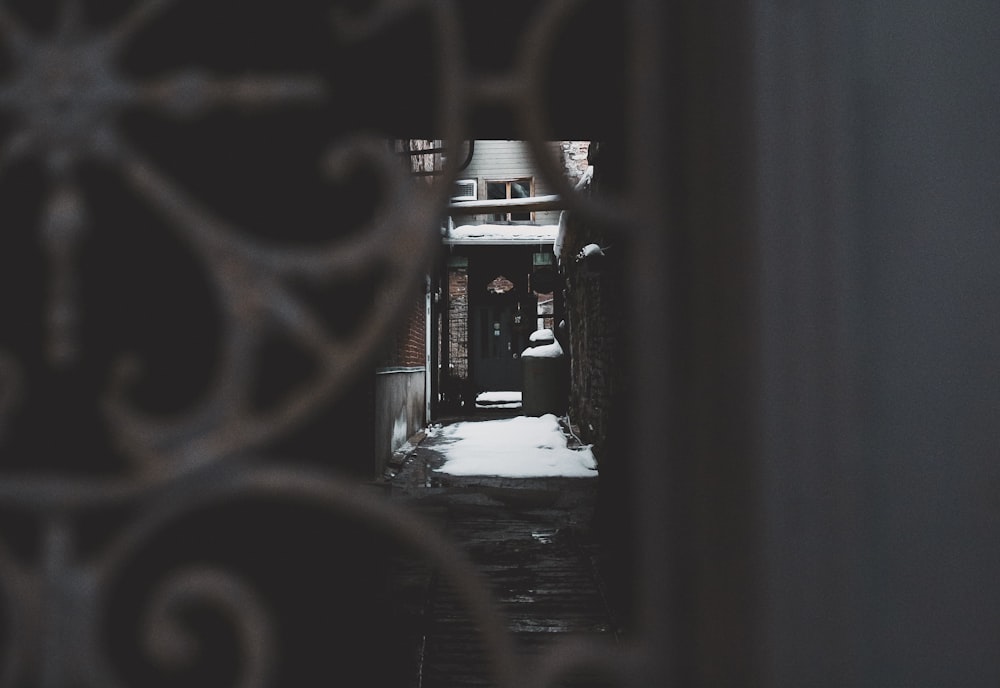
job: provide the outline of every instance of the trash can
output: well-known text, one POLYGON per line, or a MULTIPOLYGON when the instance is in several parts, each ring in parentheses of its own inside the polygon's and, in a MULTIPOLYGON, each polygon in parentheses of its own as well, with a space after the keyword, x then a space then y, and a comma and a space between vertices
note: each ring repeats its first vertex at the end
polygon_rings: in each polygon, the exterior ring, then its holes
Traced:
POLYGON ((530 346, 521 353, 522 369, 522 414, 530 416, 539 416, 549 413, 560 415, 566 412, 568 377, 565 367, 565 354, 549 328, 534 332, 530 337, 530 346))

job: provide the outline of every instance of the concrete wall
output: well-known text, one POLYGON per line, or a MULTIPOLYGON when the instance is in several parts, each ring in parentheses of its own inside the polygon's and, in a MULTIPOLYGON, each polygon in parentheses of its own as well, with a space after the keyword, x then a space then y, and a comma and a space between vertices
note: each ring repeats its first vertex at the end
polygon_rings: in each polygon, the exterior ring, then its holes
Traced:
POLYGON ((380 476, 393 452, 397 449, 411 436, 426 424, 425 413, 425 368, 389 368, 377 370, 375 378, 375 460, 376 476, 380 476))

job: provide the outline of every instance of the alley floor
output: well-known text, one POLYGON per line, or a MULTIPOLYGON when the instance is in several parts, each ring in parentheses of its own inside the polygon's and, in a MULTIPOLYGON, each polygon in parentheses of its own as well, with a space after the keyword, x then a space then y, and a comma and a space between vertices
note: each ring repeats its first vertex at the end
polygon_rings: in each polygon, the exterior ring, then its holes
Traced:
MULTIPOLYGON (((425 437, 406 457, 389 483, 389 497, 435 522, 474 563, 489 584, 525 663, 566 633, 598 640, 613 645, 617 642, 616 626, 607 606, 596 567, 597 551, 590 532, 599 478, 506 478, 491 476, 455 476, 436 471, 444 462, 440 434, 425 437)), ((422 688, 451 688, 492 685, 491 674, 473 625, 455 595, 434 571, 413 562, 399 562, 397 585, 411 591, 411 605, 420 599, 419 622, 414 625, 413 685, 422 688)), ((459 420, 510 418, 518 413, 491 411, 459 420)), ((566 686, 599 685, 580 677, 566 686)))

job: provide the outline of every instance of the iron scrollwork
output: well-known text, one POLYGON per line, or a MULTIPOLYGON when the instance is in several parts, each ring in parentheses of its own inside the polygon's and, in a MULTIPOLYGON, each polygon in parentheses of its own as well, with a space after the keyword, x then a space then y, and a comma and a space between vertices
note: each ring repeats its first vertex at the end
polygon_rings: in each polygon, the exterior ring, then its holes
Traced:
MULTIPOLYGON (((215 75, 203 68, 184 67, 162 76, 128 74, 121 63, 135 38, 182 0, 139 0, 103 29, 91 28, 83 1, 63 0, 51 25, 30 29, 13 7, 0 7, 0 40, 7 55, 6 77, 0 83, 0 111, 9 121, 0 154, 0 184, 28 164, 45 183, 36 225, 7 224, 4 233, 35 233, 44 255, 47 281, 43 288, 45 366, 56 376, 88 365, 81 329, 88 319, 79 265, 86 242, 106 229, 95 218, 83 169, 92 162, 113 170, 123 184, 180 242, 203 274, 221 323, 214 372, 194 404, 170 416, 149 413, 135 404, 133 390, 145 375, 141 355, 114 355, 98 405, 125 465, 110 474, 15 471, 0 479, 0 507, 17 515, 34 541, 25 551, 0 543, 0 579, 4 617, 2 686, 116 686, 129 682, 108 651, 109 608, 132 559, 165 528, 206 508, 252 498, 279 500, 357 519, 396 538, 434 562, 458 591, 482 631, 499 685, 547 685, 567 665, 594 660, 592 651, 566 648, 546 658, 539 672, 524 672, 487 590, 465 557, 422 520, 369 495, 335 473, 259 457, 268 444, 343 391, 392 325, 413 283, 429 266, 438 238, 439 221, 459 160, 450 159, 440 184, 416 188, 378 137, 355 134, 324 146, 322 174, 330 184, 367 172, 379 189, 380 203, 361 228, 311 245, 291 245, 257 235, 226 215, 120 131, 122 116, 137 109, 171 120, 198 121, 228 110, 260 114, 328 105, 337 95, 324 74, 276 73, 215 75), (278 331, 317 364, 308 380, 262 410, 252 402, 259 342, 278 331), (334 332, 295 288, 300 284, 322 287, 330 278, 371 274, 379 275, 369 310, 350 333, 334 332), (80 524, 96 513, 110 513, 117 521, 110 538, 91 543, 80 524)), ((461 54, 457 13, 453 3, 428 0, 382 0, 363 13, 326 12, 330 38, 361 40, 411 12, 425 12, 435 26, 440 81, 436 97, 444 140, 455 150, 467 136, 463 128, 467 107, 480 101, 506 102, 517 112, 544 174, 566 198, 570 208, 605 219, 620 215, 575 196, 547 153, 538 101, 545 44, 577 3, 546 3, 526 40, 522 58, 511 75, 483 81, 466 72, 461 54)), ((206 639, 192 634, 184 616, 191 607, 209 608, 228 628, 238 670, 226 678, 239 686, 268 686, 280 662, 279 630, 267 599, 237 570, 199 561, 167 571, 143 600, 137 648, 171 676, 202 660, 206 639)), ((21 360, 25 347, 0 350, 0 443, 6 440, 42 363, 21 360)))

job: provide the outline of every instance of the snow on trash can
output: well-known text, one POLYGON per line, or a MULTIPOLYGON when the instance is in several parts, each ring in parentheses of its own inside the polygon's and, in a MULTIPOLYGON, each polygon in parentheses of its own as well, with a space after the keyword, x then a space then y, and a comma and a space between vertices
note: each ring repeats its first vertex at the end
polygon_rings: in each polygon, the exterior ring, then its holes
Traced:
POLYGON ((567 403, 567 388, 568 376, 565 369, 565 354, 549 328, 535 331, 530 337, 531 345, 521 353, 522 369, 522 414, 529 416, 539 416, 549 413, 560 415, 565 412, 567 403))

